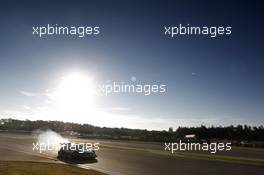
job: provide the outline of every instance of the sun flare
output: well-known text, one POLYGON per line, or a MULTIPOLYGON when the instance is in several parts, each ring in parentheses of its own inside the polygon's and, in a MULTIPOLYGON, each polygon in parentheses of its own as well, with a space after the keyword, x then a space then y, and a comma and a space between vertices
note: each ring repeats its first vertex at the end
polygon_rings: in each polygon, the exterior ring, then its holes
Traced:
POLYGON ((61 79, 58 86, 55 90, 51 95, 52 100, 54 101, 57 109, 66 113, 77 114, 84 114, 93 112, 95 109, 95 87, 92 79, 89 77, 85 75, 76 72, 63 77, 61 79))

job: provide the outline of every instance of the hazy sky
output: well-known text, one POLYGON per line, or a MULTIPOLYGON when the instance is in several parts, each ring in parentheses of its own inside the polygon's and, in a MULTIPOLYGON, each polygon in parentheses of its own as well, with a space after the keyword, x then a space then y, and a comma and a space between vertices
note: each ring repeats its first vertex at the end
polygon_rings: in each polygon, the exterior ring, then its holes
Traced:
POLYGON ((175 1, 97 1, 57 1, 23 2, 15 1, 1 2, 0 15, 0 118, 13 118, 37 120, 59 120, 81 122, 102 126, 156 129, 166 129, 171 126, 175 128, 180 125, 188 126, 207 125, 221 125, 240 124, 263 125, 264 109, 264 81, 263 16, 263 5, 250 1, 175 1), (164 94, 156 94, 149 96, 137 94, 115 94, 105 97, 95 97, 96 108, 90 113, 76 114, 69 112, 62 113, 53 109, 50 94, 57 90, 61 80, 76 71, 100 83, 115 81, 129 81, 132 76, 136 76, 136 82, 142 83, 161 83, 166 85, 168 91, 164 94), (163 26, 168 25, 177 25, 181 23, 197 26, 232 26, 232 35, 215 38, 203 36, 183 36, 171 39, 164 35, 163 26), (81 38, 61 36, 53 36, 41 38, 32 35, 32 26, 45 26, 49 24, 55 24, 69 26, 100 26, 100 36, 81 38))

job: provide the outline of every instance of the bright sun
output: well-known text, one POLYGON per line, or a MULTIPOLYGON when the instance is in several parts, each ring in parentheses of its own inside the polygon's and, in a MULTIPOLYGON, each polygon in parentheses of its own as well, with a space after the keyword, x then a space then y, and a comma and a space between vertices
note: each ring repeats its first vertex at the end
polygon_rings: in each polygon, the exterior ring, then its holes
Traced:
POLYGON ((92 79, 82 74, 78 73, 72 73, 67 76, 63 77, 62 77, 61 81, 58 86, 55 90, 51 95, 52 100, 54 101, 56 106, 57 110, 62 111, 66 113, 77 114, 85 114, 93 112, 95 109, 95 89, 94 84, 92 79))

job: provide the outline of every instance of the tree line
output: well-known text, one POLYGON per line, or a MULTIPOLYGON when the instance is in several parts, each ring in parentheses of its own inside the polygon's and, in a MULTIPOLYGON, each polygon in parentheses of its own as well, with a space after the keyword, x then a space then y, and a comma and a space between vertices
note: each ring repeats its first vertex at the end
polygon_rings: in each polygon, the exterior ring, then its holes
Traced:
POLYGON ((220 126, 216 127, 214 126, 208 127, 204 126, 194 127, 178 127, 175 131, 171 126, 166 132, 165 130, 161 131, 139 129, 119 128, 99 127, 88 124, 82 124, 66 122, 58 121, 46 121, 40 120, 34 121, 26 120, 4 119, 0 119, 0 130, 5 131, 28 131, 30 132, 39 129, 50 129, 60 133, 64 133, 68 131, 72 132, 79 133, 79 137, 94 137, 99 138, 122 139, 126 139, 147 141, 164 142, 168 142, 177 141, 181 139, 184 139, 186 135, 190 134, 194 134, 198 139, 203 140, 209 141, 213 139, 220 140, 225 140, 248 141, 264 141, 264 130, 263 126, 250 126, 246 125, 228 126, 224 127, 220 126))

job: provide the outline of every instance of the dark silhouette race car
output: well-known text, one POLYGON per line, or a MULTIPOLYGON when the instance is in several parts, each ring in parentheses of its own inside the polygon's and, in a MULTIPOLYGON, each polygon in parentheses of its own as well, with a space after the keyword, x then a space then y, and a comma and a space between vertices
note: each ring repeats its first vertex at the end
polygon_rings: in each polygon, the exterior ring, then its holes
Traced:
POLYGON ((83 160, 86 159, 95 159, 97 156, 94 150, 90 149, 84 149, 83 145, 77 145, 77 146, 70 143, 67 143, 62 146, 58 152, 58 158, 65 159, 83 160))

